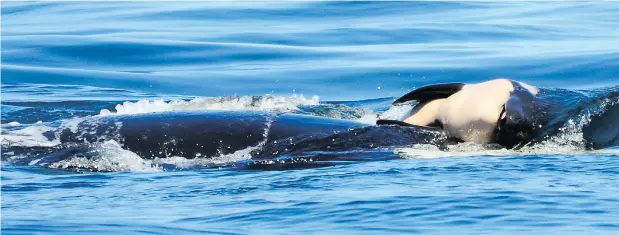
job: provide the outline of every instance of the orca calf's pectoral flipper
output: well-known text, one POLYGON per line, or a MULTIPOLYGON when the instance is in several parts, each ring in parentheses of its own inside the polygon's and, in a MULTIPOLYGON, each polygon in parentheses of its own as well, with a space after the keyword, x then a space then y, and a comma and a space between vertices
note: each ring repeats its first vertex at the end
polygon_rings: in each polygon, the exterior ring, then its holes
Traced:
POLYGON ((446 83, 442 84, 437 84, 424 86, 420 88, 414 90, 410 92, 395 100, 392 105, 402 104, 412 100, 417 101, 420 103, 427 101, 444 98, 446 98, 457 92, 461 90, 466 85, 463 83, 446 83))

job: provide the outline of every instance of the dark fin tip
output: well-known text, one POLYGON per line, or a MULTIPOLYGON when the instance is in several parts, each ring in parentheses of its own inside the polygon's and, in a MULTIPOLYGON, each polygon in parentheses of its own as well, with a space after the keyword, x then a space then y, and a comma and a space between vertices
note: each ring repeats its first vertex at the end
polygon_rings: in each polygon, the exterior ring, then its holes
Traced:
POLYGON ((411 100, 415 100, 421 102, 442 98, 446 98, 459 91, 464 87, 465 83, 447 83, 443 84, 437 84, 424 86, 420 88, 414 90, 410 92, 395 100, 392 104, 395 105, 404 103, 411 100))

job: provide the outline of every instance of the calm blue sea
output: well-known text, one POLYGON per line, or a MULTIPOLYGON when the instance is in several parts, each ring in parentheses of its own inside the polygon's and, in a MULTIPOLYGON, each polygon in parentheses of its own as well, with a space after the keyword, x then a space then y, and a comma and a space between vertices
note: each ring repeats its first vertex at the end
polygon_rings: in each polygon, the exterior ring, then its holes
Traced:
MULTIPOLYGON (((2 2, 1 12, 2 234, 400 234, 619 234, 619 147, 611 146, 597 150, 585 150, 582 130, 593 114, 603 112, 619 102, 619 2, 405 2, 265 1, 147 2, 2 2), (209 159, 172 158, 147 160, 110 142, 100 148, 96 157, 65 159, 40 165, 36 150, 58 144, 44 137, 45 132, 90 116, 129 115, 156 112, 218 110, 288 112, 331 117, 370 123, 378 116, 396 116, 405 111, 390 107, 394 98, 422 85, 447 82, 473 83, 499 77, 519 80, 557 94, 577 93, 589 98, 587 102, 575 102, 557 125, 559 133, 543 142, 520 150, 495 149, 471 144, 458 144, 442 150, 427 144, 365 150, 349 163, 305 169, 250 169, 239 167, 251 160, 243 150, 209 159)), ((335 152, 335 156, 348 156, 349 152, 335 152)))

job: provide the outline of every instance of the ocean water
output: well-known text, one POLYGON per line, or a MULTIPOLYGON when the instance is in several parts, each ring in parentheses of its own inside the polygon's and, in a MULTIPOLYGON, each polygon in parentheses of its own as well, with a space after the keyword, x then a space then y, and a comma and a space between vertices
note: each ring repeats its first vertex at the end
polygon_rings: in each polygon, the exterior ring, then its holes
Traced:
POLYGON ((412 234, 619 234, 619 148, 615 143, 592 151, 585 146, 586 128, 600 115, 607 130, 617 129, 619 94, 619 3, 611 2, 341 2, 327 1, 295 2, 273 1, 241 2, 2 2, 1 13, 2 233, 7 234, 355 234, 397 233, 412 234), (75 127, 77 122, 93 117, 146 115, 154 113, 203 112, 223 109, 238 112, 294 113, 350 120, 371 125, 377 118, 397 118, 406 113, 407 107, 391 107, 391 101, 414 88, 433 83, 456 82, 475 83, 503 76, 536 86, 564 103, 543 141, 516 150, 462 143, 443 148, 429 144, 410 144, 356 149, 308 151, 300 154, 326 164, 307 165, 279 159, 257 162, 249 152, 262 145, 209 157, 172 156, 148 160, 110 140, 96 146, 94 156, 57 159, 43 158, 39 151, 59 144, 44 133, 59 127, 75 127))

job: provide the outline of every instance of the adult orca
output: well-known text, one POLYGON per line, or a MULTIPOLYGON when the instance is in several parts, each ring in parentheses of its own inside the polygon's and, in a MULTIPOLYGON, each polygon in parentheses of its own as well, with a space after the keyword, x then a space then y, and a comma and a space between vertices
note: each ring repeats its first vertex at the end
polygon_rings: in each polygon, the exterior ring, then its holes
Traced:
POLYGON ((525 143, 533 138, 533 133, 540 122, 539 118, 540 109, 536 101, 536 96, 539 91, 536 87, 524 83, 506 79, 496 79, 476 84, 453 83, 428 85, 414 90, 395 100, 393 105, 400 105, 409 101, 414 101, 418 102, 405 120, 399 122, 392 120, 379 120, 376 124, 404 123, 411 125, 440 128, 449 136, 466 142, 485 143, 497 143, 509 148, 525 143))
MULTIPOLYGON (((369 125, 354 121, 298 114, 239 111, 173 111, 169 112, 129 115, 96 116, 76 119, 79 123, 64 119, 58 128, 43 134, 50 140, 59 144, 53 147, 33 147, 14 145, 2 146, 2 157, 19 156, 10 160, 18 164, 48 165, 72 157, 96 157, 101 150, 101 144, 111 140, 117 142, 122 149, 129 150, 145 159, 173 157, 194 158, 210 158, 232 153, 241 150, 249 149, 252 160, 288 159, 308 157, 317 161, 346 161, 357 152, 376 161, 376 155, 368 154, 367 150, 390 151, 391 147, 401 147, 416 144, 432 144, 443 150, 458 140, 443 129, 444 122, 423 126, 397 120, 378 120, 379 125, 369 125), (330 154, 331 152, 352 154, 330 154)), ((521 83, 513 83, 513 90, 496 120, 495 138, 505 146, 504 139, 517 140, 518 136, 507 132, 510 128, 518 131, 527 130, 518 123, 518 118, 526 120, 520 122, 525 124, 533 120, 533 124, 527 124, 543 142, 543 136, 554 136, 566 120, 579 114, 581 109, 559 112, 563 116, 554 119, 554 124, 543 123, 546 132, 536 133, 537 124, 545 118, 538 116, 549 110, 542 107, 547 100, 551 104, 564 103, 562 99, 557 102, 551 99, 559 90, 542 90, 530 100, 533 91, 521 83), (527 102, 534 102, 533 109, 521 105, 527 102), (511 94, 519 92, 529 92, 513 98, 511 94)), ((596 149, 619 144, 617 124, 618 105, 612 103, 599 113, 593 116, 590 123, 583 128, 584 141, 589 148, 596 149)), ((393 102, 399 104, 412 100, 421 101, 418 105, 429 101, 451 96, 460 91, 479 88, 464 88, 466 84, 427 85, 393 102)), ((573 93, 569 92, 558 97, 573 99, 573 93)), ((582 104, 586 97, 578 97, 574 102, 582 104)), ((556 113, 564 106, 551 105, 556 113)), ((619 96, 606 97, 613 101, 619 96)))
POLYGON ((71 156, 78 156, 86 152, 92 152, 92 147, 99 143, 112 140, 118 142, 122 148, 133 152, 145 159, 173 157, 196 158, 200 157, 207 158, 233 153, 239 150, 255 147, 251 154, 257 159, 271 158, 281 154, 291 154, 315 151, 352 150, 362 148, 374 148, 383 146, 406 145, 414 143, 425 143, 442 144, 446 138, 442 131, 411 127, 369 125, 354 121, 316 116, 286 113, 282 114, 259 112, 237 111, 191 111, 187 112, 168 112, 131 115, 120 115, 86 118, 74 125, 64 125, 56 130, 45 133, 48 139, 57 141, 61 144, 50 151, 44 151, 47 162, 55 162, 71 156))

